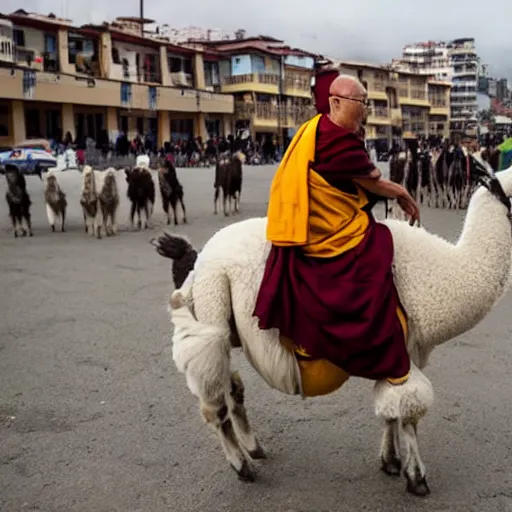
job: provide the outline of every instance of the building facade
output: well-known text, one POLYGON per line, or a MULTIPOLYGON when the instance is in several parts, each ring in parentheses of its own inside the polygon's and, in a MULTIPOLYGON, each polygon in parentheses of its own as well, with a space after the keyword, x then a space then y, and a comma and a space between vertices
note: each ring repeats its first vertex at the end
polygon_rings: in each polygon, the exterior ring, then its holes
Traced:
POLYGON ((451 83, 442 81, 430 79, 428 76, 409 72, 399 72, 389 67, 355 62, 333 62, 339 69, 341 73, 352 75, 358 78, 367 89, 370 102, 369 112, 366 129, 366 139, 375 143, 384 142, 389 145, 394 141, 411 138, 448 137, 450 128, 450 97, 451 83))
POLYGON ((210 135, 226 135, 231 132, 234 110, 234 96, 211 89, 204 80, 210 68, 208 63, 219 59, 205 51, 174 45, 162 38, 143 37, 139 19, 119 18, 114 23, 99 25, 73 26, 70 20, 19 11, 0 18, 0 147, 7 147, 31 137, 60 138, 68 131, 72 137, 90 137, 96 140, 105 130, 111 141, 121 129, 131 138, 138 134, 152 133, 159 146, 168 140, 201 136, 204 140, 210 135))
POLYGON ((208 51, 209 55, 217 55, 217 64, 213 63, 207 73, 207 83, 211 83, 219 92, 233 94, 235 102, 235 122, 234 131, 238 134, 248 131, 254 140, 261 140, 267 137, 274 139, 279 146, 292 136, 297 128, 315 113, 312 105, 311 82, 314 71, 315 55, 301 50, 288 47, 281 40, 262 36, 254 38, 238 39, 230 41, 190 41, 187 45, 194 48, 208 51))
POLYGON ((430 42, 410 44, 405 47, 401 58, 393 61, 392 67, 399 71, 407 71, 433 77, 438 80, 452 82, 451 97, 451 131, 472 135, 476 134, 476 126, 478 76, 479 59, 476 52, 474 38, 465 39, 458 39, 448 42, 430 42))

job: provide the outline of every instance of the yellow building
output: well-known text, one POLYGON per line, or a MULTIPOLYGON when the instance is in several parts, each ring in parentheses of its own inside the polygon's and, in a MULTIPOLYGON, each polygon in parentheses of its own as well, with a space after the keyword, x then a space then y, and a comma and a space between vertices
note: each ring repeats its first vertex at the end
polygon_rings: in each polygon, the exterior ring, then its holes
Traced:
POLYGON ((119 130, 126 131, 130 139, 138 133, 154 132, 160 145, 171 138, 200 136, 205 139, 210 135, 226 135, 230 132, 234 110, 234 99, 232 95, 212 91, 205 81, 209 61, 218 59, 216 55, 171 44, 166 40, 141 36, 141 25, 139 19, 119 18, 111 24, 74 27, 69 20, 19 11, 0 18, 0 147, 9 147, 26 138, 38 137, 55 138, 70 132, 73 138, 78 135, 96 138, 105 129, 112 141, 119 130))
POLYGON ((366 87, 370 104, 366 133, 367 140, 374 141, 381 140, 391 143, 393 139, 424 137, 442 135, 449 136, 450 104, 450 84, 445 82, 433 81, 426 76, 413 73, 396 71, 387 66, 383 66, 356 62, 341 62, 337 64, 341 73, 353 75, 359 79, 366 87))
POLYGON ((239 134, 247 129, 256 141, 266 136, 276 137, 282 143, 305 121, 311 117, 312 96, 311 91, 311 81, 314 70, 315 56, 310 53, 285 46, 281 40, 260 36, 260 37, 226 41, 190 41, 190 47, 216 53, 219 59, 216 71, 218 90, 235 96, 235 121, 234 131, 239 134))
POLYGON ((433 80, 429 80, 428 85, 428 90, 430 107, 429 118, 429 134, 439 136, 445 138, 449 138, 450 134, 450 99, 452 86, 451 82, 433 80))

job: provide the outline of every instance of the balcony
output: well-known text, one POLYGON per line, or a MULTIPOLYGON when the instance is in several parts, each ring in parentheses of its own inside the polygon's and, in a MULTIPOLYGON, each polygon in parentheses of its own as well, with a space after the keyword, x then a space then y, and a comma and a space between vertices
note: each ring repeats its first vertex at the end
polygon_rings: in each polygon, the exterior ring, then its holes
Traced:
POLYGON ((375 125, 391 125, 391 120, 388 107, 378 106, 380 107, 375 107, 370 109, 367 121, 368 124, 375 125))
POLYGON ((222 82, 221 91, 224 93, 233 93, 251 91, 269 94, 273 94, 277 95, 279 92, 279 77, 277 74, 265 73, 250 73, 248 74, 226 76, 222 77, 222 82))
POLYGON ((221 113, 230 114, 234 113, 234 105, 232 96, 193 90, 182 90, 170 87, 156 87, 156 104, 151 106, 149 100, 151 87, 145 85, 86 77, 19 69, 15 69, 13 76, 10 69, 0 69, 0 88, 3 98, 14 100, 30 99, 35 101, 77 104, 91 106, 111 107, 150 110, 150 106, 159 110, 187 112, 221 113))
POLYGON ((308 74, 302 74, 294 72, 286 72, 284 82, 284 89, 283 93, 288 96, 300 97, 305 98, 311 98, 311 76, 308 74))
MULTIPOLYGON (((265 102, 248 103, 244 102, 235 102, 235 114, 237 118, 247 120, 252 120, 254 126, 264 128, 277 128, 279 110, 277 104, 273 103, 265 102)), ((295 106, 288 106, 283 103, 280 112, 280 123, 282 128, 293 128, 302 124, 316 115, 316 110, 313 105, 295 106)))

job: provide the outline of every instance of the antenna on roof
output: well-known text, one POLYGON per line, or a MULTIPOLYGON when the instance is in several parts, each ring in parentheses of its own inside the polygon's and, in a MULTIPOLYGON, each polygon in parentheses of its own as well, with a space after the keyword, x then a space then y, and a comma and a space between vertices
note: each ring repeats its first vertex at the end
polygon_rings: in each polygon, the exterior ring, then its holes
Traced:
POLYGON ((140 0, 140 24, 141 36, 144 37, 144 0, 140 0))

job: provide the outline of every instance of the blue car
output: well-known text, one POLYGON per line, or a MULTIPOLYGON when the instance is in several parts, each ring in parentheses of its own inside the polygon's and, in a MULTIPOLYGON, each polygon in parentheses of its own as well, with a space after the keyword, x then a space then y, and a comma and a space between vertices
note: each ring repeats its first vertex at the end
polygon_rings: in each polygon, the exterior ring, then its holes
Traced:
POLYGON ((40 176, 42 172, 57 166, 57 160, 52 154, 47 140, 27 140, 17 146, 11 150, 0 153, 0 172, 2 172, 6 165, 14 165, 20 169, 23 174, 36 174, 40 176))

